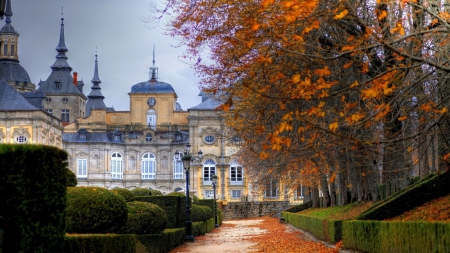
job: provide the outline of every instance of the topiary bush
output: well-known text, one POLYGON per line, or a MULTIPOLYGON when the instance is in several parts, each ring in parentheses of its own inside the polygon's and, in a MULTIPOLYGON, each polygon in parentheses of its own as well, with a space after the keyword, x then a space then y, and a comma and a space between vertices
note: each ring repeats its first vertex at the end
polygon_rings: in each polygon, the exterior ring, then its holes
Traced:
POLYGON ((0 249, 4 253, 27 252, 63 252, 65 229, 65 219, 67 174, 66 170, 67 164, 67 153, 55 147, 36 145, 0 145, 0 214, 3 218, 2 228, 4 233, 0 237, 1 244, 0 249))
POLYGON ((66 181, 67 187, 73 187, 77 185, 77 180, 76 176, 70 169, 66 168, 65 171, 66 169, 66 181))
POLYGON ((115 188, 111 190, 113 192, 119 194, 123 197, 124 197, 125 201, 128 202, 134 201, 135 197, 135 195, 130 190, 123 188, 115 188))
POLYGON ((151 190, 150 190, 146 188, 134 188, 136 189, 132 189, 131 191, 134 195, 134 196, 138 197, 136 196, 152 196, 151 190))
POLYGON ((214 217, 214 215, 213 211, 210 207, 206 206, 199 205, 200 207, 204 209, 207 215, 207 219, 210 219, 214 217))
POLYGON ((151 196, 163 196, 162 192, 158 190, 150 190, 151 194, 151 196))
POLYGON ((182 192, 172 192, 170 193, 169 193, 165 196, 173 196, 186 197, 186 195, 182 192))
POLYGON ((166 227, 167 221, 167 217, 163 209, 156 205, 155 204, 137 201, 127 202, 128 212, 128 218, 126 224, 117 231, 117 233, 122 234, 136 234, 140 235, 145 234, 156 234, 162 232, 166 227))
POLYGON ((119 194, 115 194, 107 189, 94 187, 69 187, 67 190, 66 229, 68 233, 111 233, 122 227, 126 222, 128 213, 125 199, 119 194))
POLYGON ((207 215, 207 211, 205 210, 203 206, 200 206, 196 204, 192 204, 191 207, 191 220, 192 222, 201 221, 206 221, 208 216, 207 215))
POLYGON ((135 200, 138 201, 146 202, 155 204, 162 208, 165 212, 168 218, 167 228, 173 228, 184 227, 185 221, 185 196, 184 198, 177 196, 169 196, 158 196, 140 197, 136 197, 135 200))

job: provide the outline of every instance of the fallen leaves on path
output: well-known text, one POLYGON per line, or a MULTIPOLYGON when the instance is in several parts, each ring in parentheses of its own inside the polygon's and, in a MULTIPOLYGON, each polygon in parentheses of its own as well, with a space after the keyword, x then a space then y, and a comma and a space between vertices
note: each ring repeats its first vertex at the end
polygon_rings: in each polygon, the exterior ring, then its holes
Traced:
POLYGON ((337 253, 339 252, 337 248, 331 248, 320 242, 308 240, 305 237, 301 232, 288 229, 287 224, 280 224, 278 219, 270 217, 266 217, 262 223, 253 226, 264 229, 268 232, 262 235, 250 238, 248 240, 259 243, 253 247, 257 250, 253 253, 260 253, 264 252, 277 253, 337 253))

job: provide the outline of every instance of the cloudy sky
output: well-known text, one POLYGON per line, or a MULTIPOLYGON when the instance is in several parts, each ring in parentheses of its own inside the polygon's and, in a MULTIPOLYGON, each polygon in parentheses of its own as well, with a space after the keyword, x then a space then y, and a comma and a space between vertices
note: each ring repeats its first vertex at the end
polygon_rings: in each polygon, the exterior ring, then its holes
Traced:
MULTIPOLYGON (((156 47, 156 65, 159 69, 159 77, 161 81, 171 84, 174 88, 178 96, 178 101, 184 110, 200 103, 198 84, 199 80, 187 62, 181 58, 182 48, 172 47, 177 44, 177 39, 165 36, 161 27, 150 29, 143 19, 151 15, 150 8, 150 0, 11 0, 13 16, 11 24, 20 35, 18 48, 20 64, 27 70, 32 82, 37 85, 40 79, 46 80, 51 71, 50 66, 54 63, 57 53, 55 49, 59 40, 62 6, 64 11, 65 37, 65 43, 69 51, 66 53, 69 65, 73 68, 73 72, 78 72, 78 78, 85 82, 84 93, 89 94, 92 85, 91 80, 93 76, 96 47, 98 54, 100 83, 107 107, 113 106, 118 111, 129 110, 129 93, 132 85, 149 79, 149 68, 152 64, 152 53, 154 43, 156 47)), ((1 25, 5 25, 2 19, 1 25)))

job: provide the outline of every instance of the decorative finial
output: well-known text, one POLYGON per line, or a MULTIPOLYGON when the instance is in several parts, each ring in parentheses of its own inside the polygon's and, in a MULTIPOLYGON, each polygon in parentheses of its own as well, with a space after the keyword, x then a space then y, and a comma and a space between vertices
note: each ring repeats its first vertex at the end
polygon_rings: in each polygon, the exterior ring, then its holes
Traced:
POLYGON ((64 15, 63 8, 62 6, 61 18, 62 22, 64 19, 64 15))
POLYGON ((96 46, 95 62, 94 72, 94 76, 92 80, 90 81, 94 84, 93 88, 94 86, 99 88, 99 86, 98 86, 101 82, 101 81, 98 75, 98 63, 97 56, 98 58, 97 52, 97 48, 96 46))
POLYGON ((61 20, 60 38, 58 46, 57 45, 56 50, 60 53, 64 53, 68 51, 68 50, 65 44, 64 27, 64 25, 63 20, 64 22, 63 14, 63 10, 61 14, 62 15, 61 20))
POLYGON ((9 0, 7 0, 5 13, 6 19, 6 23, 9 24, 11 23, 11 17, 13 14, 11 10, 11 1, 9 0))
POLYGON ((155 66, 155 45, 154 43, 153 52, 153 60, 152 63, 153 61, 153 66, 155 66))
POLYGON ((153 65, 154 66, 150 67, 149 77, 150 75, 150 81, 156 81, 158 77, 157 76, 157 69, 158 69, 155 65, 155 45, 154 43, 153 52, 153 58, 152 63, 153 61, 153 65))

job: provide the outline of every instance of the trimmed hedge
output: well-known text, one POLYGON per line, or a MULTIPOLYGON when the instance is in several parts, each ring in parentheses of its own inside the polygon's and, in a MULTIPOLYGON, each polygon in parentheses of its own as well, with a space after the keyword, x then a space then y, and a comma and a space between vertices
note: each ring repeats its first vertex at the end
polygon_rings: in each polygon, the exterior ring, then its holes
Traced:
POLYGON ((123 188, 115 188, 111 190, 113 192, 119 194, 123 197, 124 197, 125 201, 128 202, 134 201, 135 197, 135 196, 130 190, 123 188))
POLYGON ((302 203, 302 204, 291 207, 285 210, 284 212, 296 213, 302 211, 311 207, 312 207, 312 201, 307 201, 309 202, 302 203))
POLYGON ((200 221, 192 222, 192 232, 194 236, 202 235, 207 233, 211 231, 215 228, 214 219, 212 218, 204 221, 200 221))
POLYGON ((429 176, 424 180, 408 187, 404 190, 390 197, 383 201, 381 201, 364 212, 355 218, 358 220, 382 220, 398 216, 403 213, 423 204, 431 199, 433 199, 450 194, 450 173, 444 173, 442 174, 436 174, 429 176))
POLYGON ((63 252, 65 229, 66 190, 67 178, 67 153, 55 147, 36 145, 0 145, 0 216, 4 217, 3 232, 3 252, 7 253, 22 252, 63 252))
POLYGON ((313 235, 321 240, 330 241, 328 242, 336 243, 342 239, 342 220, 329 220, 321 218, 307 216, 294 213, 282 212, 282 217, 284 217, 286 221, 294 226, 307 231, 313 234, 313 235))
POLYGON ((156 234, 142 235, 138 235, 137 238, 138 242, 144 247, 147 252, 162 253, 168 252, 179 245, 183 244, 185 240, 185 228, 177 228, 175 229, 167 229, 162 232, 164 233, 156 234))
POLYGON ((137 201, 127 202, 128 212, 128 218, 125 225, 120 228, 117 233, 124 234, 135 234, 139 235, 144 234, 154 234, 162 232, 165 228, 167 223, 167 217, 163 209, 158 206, 158 205, 150 203, 137 201))
POLYGON ((185 218, 185 196, 184 198, 177 196, 171 196, 165 195, 167 196, 156 196, 140 197, 136 197, 135 200, 155 204, 162 208, 165 212, 167 216, 168 221, 166 227, 169 228, 178 228, 184 226, 185 218))
POLYGON ((158 190, 150 190, 151 194, 151 196, 163 196, 162 192, 158 190))
POLYGON ((62 252, 67 253, 109 253, 113 252, 130 253, 136 253, 136 236, 134 235, 101 234, 75 234, 73 235, 67 235, 65 238, 65 246, 62 252))
POLYGON ((125 200, 121 195, 115 194, 107 189, 94 187, 67 187, 67 204, 66 229, 68 233, 113 233, 125 224, 128 216, 127 207, 125 200))
POLYGON ((75 174, 76 173, 73 173, 70 169, 66 168, 66 174, 67 172, 66 179, 66 186, 69 187, 73 187, 77 185, 77 178, 75 174))
POLYGON ((345 248, 350 248, 358 251, 376 253, 420 253, 424 252, 445 253, 450 252, 450 224, 442 222, 425 222, 421 221, 409 222, 403 222, 361 221, 343 221, 343 244, 345 248))
MULTIPOLYGON (((192 204, 191 207, 191 220, 192 222, 201 221, 205 221, 209 218, 208 217, 207 211, 206 211, 204 206, 200 206, 195 204, 192 204)), ((208 208, 207 206, 206 208, 208 208)))
POLYGON ((131 191, 134 195, 134 196, 138 197, 147 196, 152 196, 151 190, 150 190, 146 188, 134 188, 136 189, 132 189, 131 191))

